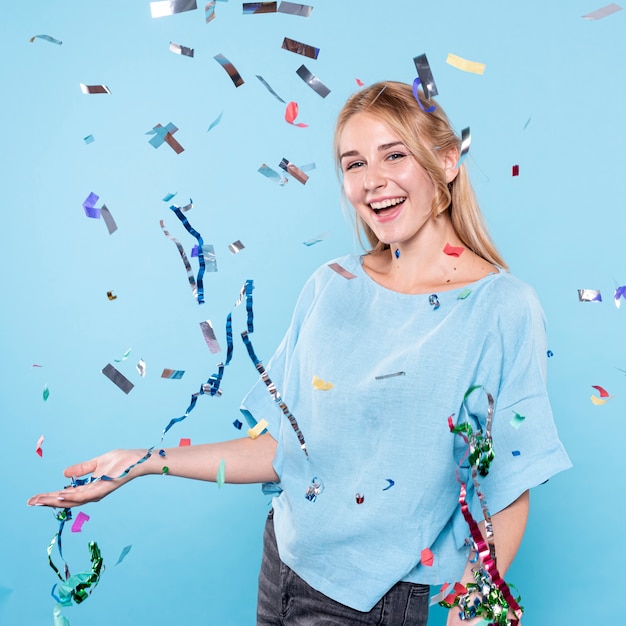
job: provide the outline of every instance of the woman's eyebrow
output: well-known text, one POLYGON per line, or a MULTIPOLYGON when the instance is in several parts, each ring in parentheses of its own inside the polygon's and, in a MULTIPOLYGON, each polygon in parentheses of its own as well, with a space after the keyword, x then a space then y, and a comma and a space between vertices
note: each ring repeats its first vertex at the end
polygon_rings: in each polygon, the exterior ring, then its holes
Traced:
MULTIPOLYGON (((393 147, 400 145, 404 146, 404 143, 401 141, 396 141, 380 145, 377 149, 380 152, 384 151, 393 147)), ((352 150, 344 152, 340 155, 339 159, 341 160, 345 157, 359 156, 359 152, 356 150, 352 150)))

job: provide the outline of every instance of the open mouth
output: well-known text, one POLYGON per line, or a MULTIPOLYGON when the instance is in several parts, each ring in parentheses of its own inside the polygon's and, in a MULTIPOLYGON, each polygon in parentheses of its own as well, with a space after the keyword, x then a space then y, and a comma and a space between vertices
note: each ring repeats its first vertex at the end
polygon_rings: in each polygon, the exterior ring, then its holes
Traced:
POLYGON ((392 198, 383 200, 378 202, 374 202, 370 203, 370 208, 378 215, 403 203, 406 199, 406 197, 399 197, 397 198, 392 198))

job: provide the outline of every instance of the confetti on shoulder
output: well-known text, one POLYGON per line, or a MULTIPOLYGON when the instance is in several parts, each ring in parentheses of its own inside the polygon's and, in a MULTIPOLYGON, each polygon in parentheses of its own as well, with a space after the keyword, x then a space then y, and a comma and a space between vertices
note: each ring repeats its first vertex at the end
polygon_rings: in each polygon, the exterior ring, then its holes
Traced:
POLYGON ((327 265, 334 271, 348 280, 356 278, 356 276, 341 266, 340 264, 334 262, 327 265))

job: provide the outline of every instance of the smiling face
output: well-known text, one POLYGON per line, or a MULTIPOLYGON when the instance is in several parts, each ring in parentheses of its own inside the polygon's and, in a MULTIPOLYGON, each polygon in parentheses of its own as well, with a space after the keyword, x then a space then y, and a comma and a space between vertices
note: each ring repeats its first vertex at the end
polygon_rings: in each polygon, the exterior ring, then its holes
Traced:
POLYGON ((386 244, 409 245, 415 243, 429 232, 431 223, 436 219, 433 215, 433 200, 435 192, 435 185, 425 169, 421 166, 404 143, 389 126, 376 116, 362 112, 354 115, 345 123, 338 142, 341 171, 343 175, 343 188, 347 198, 365 224, 369 226, 381 242, 386 244))

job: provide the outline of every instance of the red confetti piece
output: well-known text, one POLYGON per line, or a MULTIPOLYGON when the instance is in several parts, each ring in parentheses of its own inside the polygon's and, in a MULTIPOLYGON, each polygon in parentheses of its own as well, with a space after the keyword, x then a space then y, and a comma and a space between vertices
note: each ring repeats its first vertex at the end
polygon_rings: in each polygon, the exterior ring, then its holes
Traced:
POLYGON ((434 555, 429 548, 426 548, 421 551, 421 558, 420 558, 422 565, 429 567, 433 566, 434 560, 434 555))
POLYGON ((591 386, 598 391, 601 398, 608 398, 609 394, 603 387, 595 385, 591 386))
POLYGON ((364 495, 357 493, 355 499, 356 497, 356 503, 358 504, 362 504, 364 501, 364 495))
POLYGON ((298 116, 298 104, 292 101, 288 103, 286 108, 285 115, 285 120, 290 124, 300 128, 305 128, 309 126, 304 123, 295 123, 295 121, 298 116))
POLYGON ((191 444, 191 439, 189 438, 181 438, 179 442, 179 447, 190 446, 191 444))
POLYGON ((359 78, 355 78, 356 82, 359 87, 363 87, 364 85, 364 84, 359 78))
POLYGON ((518 166, 517 164, 512 166, 512 176, 517 177, 515 176, 519 176, 519 164, 518 166))
POLYGON ((44 440, 44 436, 42 435, 37 442, 36 452, 41 458, 43 455, 42 444, 44 440))
POLYGON ((81 532, 83 524, 91 518, 86 514, 81 511, 78 514, 71 527, 71 532, 81 532))
POLYGON ((448 243, 444 246, 443 252, 449 256, 460 257, 462 253, 463 253, 465 248, 461 247, 453 246, 448 243))

